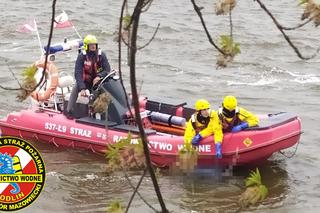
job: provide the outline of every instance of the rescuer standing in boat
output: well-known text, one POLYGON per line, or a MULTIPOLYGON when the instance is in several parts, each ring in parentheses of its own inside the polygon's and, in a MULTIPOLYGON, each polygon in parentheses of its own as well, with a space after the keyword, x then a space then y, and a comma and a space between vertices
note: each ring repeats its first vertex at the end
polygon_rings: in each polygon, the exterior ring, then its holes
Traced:
POLYGON ((249 127, 256 126, 259 122, 259 118, 250 112, 243 108, 237 106, 237 99, 233 96, 226 96, 223 101, 222 105, 223 106, 219 108, 218 112, 218 116, 222 125, 223 131, 224 132, 234 132, 232 133, 238 132, 249 127))
POLYGON ((110 66, 107 58, 105 53, 101 51, 98 47, 98 43, 97 38, 93 35, 87 35, 84 39, 84 48, 77 58, 75 65, 75 75, 76 83, 73 88, 70 97, 67 108, 67 117, 70 118, 74 117, 73 113, 73 109, 76 103, 79 94, 82 96, 87 96, 86 90, 89 90, 110 72, 110 66))
POLYGON ((215 111, 210 109, 210 104, 207 100, 201 99, 196 101, 195 106, 196 112, 192 115, 187 124, 184 136, 185 144, 187 146, 191 146, 191 144, 194 146, 198 146, 202 138, 212 135, 214 135, 215 147, 216 152, 216 156, 218 159, 222 159, 221 147, 221 143, 223 138, 222 127, 217 114, 215 111))

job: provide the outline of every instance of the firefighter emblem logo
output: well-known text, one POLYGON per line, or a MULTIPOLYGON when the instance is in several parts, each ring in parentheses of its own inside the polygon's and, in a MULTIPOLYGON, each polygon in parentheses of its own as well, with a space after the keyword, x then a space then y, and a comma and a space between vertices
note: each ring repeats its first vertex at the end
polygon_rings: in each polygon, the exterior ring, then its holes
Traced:
POLYGON ((45 166, 40 154, 31 144, 24 140, 13 137, 1 137, 0 140, 0 210, 5 211, 15 211, 26 207, 32 203, 39 195, 44 186, 45 180, 45 166))

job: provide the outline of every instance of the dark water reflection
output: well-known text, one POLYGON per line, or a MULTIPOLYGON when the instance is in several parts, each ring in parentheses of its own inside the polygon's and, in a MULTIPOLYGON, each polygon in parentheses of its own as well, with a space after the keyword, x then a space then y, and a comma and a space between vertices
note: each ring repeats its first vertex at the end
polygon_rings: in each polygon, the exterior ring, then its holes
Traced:
MULTIPOLYGON (((47 185, 43 193, 37 201, 33 204, 32 211, 41 212, 47 209, 50 210, 54 209, 60 212, 105 212, 107 208, 108 203, 114 200, 120 200, 125 207, 133 191, 121 171, 110 175, 106 171, 105 160, 103 156, 95 155, 86 151, 72 150, 67 151, 60 148, 51 147, 41 143, 33 143, 41 152, 46 163, 47 171, 47 185)), ((184 174, 168 169, 163 169, 159 178, 159 182, 164 198, 169 209, 174 212, 236 212, 239 208, 238 202, 240 195, 245 189, 245 179, 255 167, 204 168, 196 168, 191 174, 184 174)), ((268 211, 273 208, 276 209, 284 206, 284 201, 290 191, 289 178, 286 169, 286 161, 283 159, 274 159, 256 167, 259 168, 263 184, 267 186, 269 190, 269 196, 263 203, 255 207, 251 207, 246 210, 250 211, 264 210, 268 211)), ((155 195, 150 177, 146 176, 139 191, 146 200, 157 209, 160 209, 155 195)), ((137 195, 132 206, 132 212, 152 212, 137 195)), ((142 173, 140 172, 129 172, 128 174, 133 184, 137 184, 142 173)))
MULTIPOLYGON (((249 167, 231 167, 227 168, 199 168, 189 175, 181 177, 176 177, 173 179, 181 181, 181 185, 184 190, 181 195, 181 203, 180 208, 185 209, 190 209, 195 211, 216 212, 236 212, 239 208, 238 202, 240 195, 245 189, 245 178, 249 176, 250 171, 254 170, 258 167, 247 168, 249 167)), ((271 162, 269 161, 264 164, 258 166, 261 176, 263 184, 266 185, 269 190, 269 194, 268 199, 263 202, 263 207, 259 208, 268 208, 275 204, 279 207, 279 206, 286 195, 289 187, 287 182, 288 174, 282 167, 284 166, 284 162, 271 162)), ((252 207, 248 210, 254 210, 259 207, 252 207)))

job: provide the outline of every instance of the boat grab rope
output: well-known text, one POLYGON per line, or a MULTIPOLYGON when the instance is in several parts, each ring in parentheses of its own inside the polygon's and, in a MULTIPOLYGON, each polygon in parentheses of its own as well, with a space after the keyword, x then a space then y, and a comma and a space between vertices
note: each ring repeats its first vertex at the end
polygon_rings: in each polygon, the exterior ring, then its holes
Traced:
MULTIPOLYGON (((292 154, 288 155, 283 151, 279 150, 278 152, 283 155, 283 156, 287 158, 291 158, 294 157, 297 151, 298 146, 300 142, 300 140, 299 140, 296 145, 295 149, 292 154)), ((303 133, 302 131, 301 135, 303 133)))

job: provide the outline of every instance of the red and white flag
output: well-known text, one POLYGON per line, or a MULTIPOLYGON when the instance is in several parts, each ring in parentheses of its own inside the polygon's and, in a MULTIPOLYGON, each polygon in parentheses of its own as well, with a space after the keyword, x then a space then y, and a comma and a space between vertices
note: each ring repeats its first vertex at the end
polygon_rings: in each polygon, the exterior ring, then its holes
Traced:
POLYGON ((63 11, 62 13, 55 18, 54 28, 63 28, 72 27, 73 25, 71 21, 69 19, 68 15, 63 11))
POLYGON ((23 24, 24 25, 18 27, 17 31, 20 32, 25 33, 29 32, 33 32, 37 31, 37 28, 35 20, 31 21, 29 23, 23 24))

